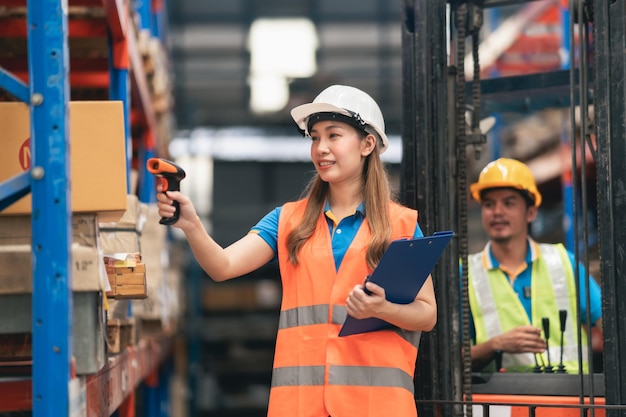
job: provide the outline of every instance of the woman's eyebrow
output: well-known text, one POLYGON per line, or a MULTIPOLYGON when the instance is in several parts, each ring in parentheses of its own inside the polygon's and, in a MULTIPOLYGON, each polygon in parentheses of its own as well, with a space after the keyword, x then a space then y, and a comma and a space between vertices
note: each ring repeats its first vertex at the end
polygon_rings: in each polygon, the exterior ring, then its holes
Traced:
MULTIPOLYGON (((344 129, 344 126, 337 124, 330 124, 328 125, 321 130, 323 130, 327 131, 335 128, 344 129)), ((310 133, 317 132, 321 129, 315 128, 311 130, 310 133)))

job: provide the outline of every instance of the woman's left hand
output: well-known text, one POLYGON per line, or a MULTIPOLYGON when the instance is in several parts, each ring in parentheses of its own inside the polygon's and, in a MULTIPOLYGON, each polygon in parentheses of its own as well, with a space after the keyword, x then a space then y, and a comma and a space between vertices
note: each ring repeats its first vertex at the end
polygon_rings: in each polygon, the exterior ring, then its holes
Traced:
POLYGON ((372 317, 377 317, 378 315, 383 309, 386 302, 385 290, 378 285, 371 282, 366 282, 365 285, 367 290, 370 294, 365 293, 363 285, 359 284, 355 286, 346 299, 346 309, 348 314, 354 318, 361 319, 372 317))

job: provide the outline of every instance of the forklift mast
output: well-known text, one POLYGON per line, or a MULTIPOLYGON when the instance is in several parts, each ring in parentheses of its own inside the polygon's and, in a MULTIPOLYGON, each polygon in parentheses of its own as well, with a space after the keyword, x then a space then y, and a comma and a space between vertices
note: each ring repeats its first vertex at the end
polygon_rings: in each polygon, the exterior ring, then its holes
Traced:
MULTIPOLYGON (((569 108, 571 136, 580 140, 571 140, 571 182, 573 189, 571 201, 563 201, 564 214, 571 214, 575 259, 589 269, 589 233, 598 237, 597 250, 600 263, 598 280, 602 290, 602 372, 585 375, 560 375, 571 380, 538 380, 536 374, 503 375, 500 387, 532 385, 557 389, 572 385, 575 389, 569 395, 581 410, 585 407, 590 415, 624 416, 626 400, 626 344, 618 342, 626 337, 626 303, 619 296, 626 293, 626 217, 618 213, 626 213, 626 163, 626 53, 626 2, 610 0, 543 0, 539 1, 503 0, 404 0, 402 6, 403 89, 403 155, 401 171, 401 196, 405 204, 419 210, 421 226, 425 234, 452 229, 457 234, 433 273, 439 313, 437 328, 422 337, 415 379, 415 394, 420 415, 467 416, 484 408, 469 407, 475 398, 485 398, 471 369, 466 268, 459 268, 459 262, 466 265, 469 248, 468 221, 468 162, 482 155, 487 136, 482 121, 498 109, 517 109, 528 112, 554 107, 569 108), (569 49, 564 66, 547 71, 485 77, 481 67, 481 59, 493 62, 480 46, 486 35, 484 21, 487 10, 518 6, 521 18, 532 19, 545 6, 558 5, 565 16, 562 36, 569 49), (589 213, 596 214, 595 230, 585 221, 589 213), (585 162, 589 156, 595 171, 590 176, 585 162), (593 180, 592 196, 586 179, 591 176, 593 180)), ((530 395, 524 415, 532 415, 555 398, 547 391, 545 396, 530 395)))

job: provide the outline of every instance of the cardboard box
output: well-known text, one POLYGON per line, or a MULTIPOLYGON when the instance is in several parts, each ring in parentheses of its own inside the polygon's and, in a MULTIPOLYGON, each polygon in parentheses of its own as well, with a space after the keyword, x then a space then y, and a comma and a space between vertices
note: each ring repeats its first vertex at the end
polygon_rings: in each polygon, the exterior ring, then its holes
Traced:
MULTIPOLYGON (((24 294, 32 292, 33 273, 32 268, 32 256, 31 245, 6 245, 0 247, 0 294, 24 294)), ((73 243, 71 248, 72 264, 72 289, 76 292, 95 292, 102 291, 101 271, 103 271, 102 258, 98 249, 73 243)))
MULTIPOLYGON (((106 321, 102 291, 72 292, 73 315, 72 326, 72 351, 75 362, 75 370, 78 375, 91 374, 98 372, 106 364, 105 343, 105 327, 106 321)), ((32 296, 28 294, 0 294, 0 344, 4 348, 0 354, 0 361, 9 360, 32 360, 32 296), (14 339, 13 346, 9 345, 8 339, 14 339), (22 345, 14 345, 21 341, 22 345)))
MULTIPOLYGON (((121 101, 77 101, 69 103, 69 126, 71 185, 71 207, 73 212, 99 212, 99 221, 117 221, 126 209, 127 193, 127 169, 126 146, 123 109, 121 101)), ((32 157, 29 144, 30 138, 30 115, 29 106, 20 102, 0 102, 0 126, 2 126, 2 141, 3 149, 0 153, 0 182, 8 180, 18 174, 31 168, 32 157)), ((0 213, 1 215, 26 214, 31 213, 31 196, 27 195, 0 213)))
POLYGON ((146 219, 145 218, 145 213, 141 213, 141 204, 137 196, 129 193, 126 197, 127 199, 126 210, 120 218, 119 220, 112 222, 107 222, 99 219, 100 227, 102 229, 132 229, 141 232, 146 219))
POLYGON ((136 344, 136 327, 134 318, 130 318, 126 319, 107 319, 107 351, 112 354, 119 353, 128 347, 136 344))
MULTIPOLYGON (((126 261, 120 261, 105 256, 104 261, 105 267, 110 285, 111 290, 106 293, 108 297, 116 299, 141 299, 147 297, 146 272, 145 264, 140 261, 140 255, 136 253, 137 259, 126 261)), ((128 255, 132 258, 132 253, 128 255)))
POLYGON ((139 237, 145 220, 145 215, 140 213, 140 204, 137 196, 133 195, 127 195, 127 205, 126 210, 121 218, 115 222, 99 222, 100 236, 100 244, 104 254, 105 255, 117 253, 126 253, 141 252, 139 237))
MULTIPOLYGON (((17 215, 13 216, 0 216, 0 246, 13 245, 30 245, 32 242, 32 221, 30 215, 17 215)), ((97 248, 99 234, 97 213, 74 213, 72 217, 72 242, 85 246, 97 248)))

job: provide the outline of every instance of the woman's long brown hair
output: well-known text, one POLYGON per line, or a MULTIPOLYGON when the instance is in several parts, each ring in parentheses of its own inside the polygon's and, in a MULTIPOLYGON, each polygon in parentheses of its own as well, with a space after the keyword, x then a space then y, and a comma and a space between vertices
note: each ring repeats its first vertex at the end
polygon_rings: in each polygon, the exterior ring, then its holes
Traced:
MULTIPOLYGON (((371 232, 371 239, 367 249, 366 260, 370 268, 375 268, 389 244, 391 229, 388 212, 388 202, 392 199, 387 172, 380 158, 379 146, 375 146, 373 151, 366 158, 362 172, 363 184, 363 196, 365 203, 366 218, 371 232)), ((329 193, 329 185, 320 179, 317 172, 305 188, 303 195, 308 201, 302 221, 288 236, 287 245, 290 261, 294 264, 298 264, 298 253, 303 244, 314 232, 318 219, 322 212, 329 193)))

